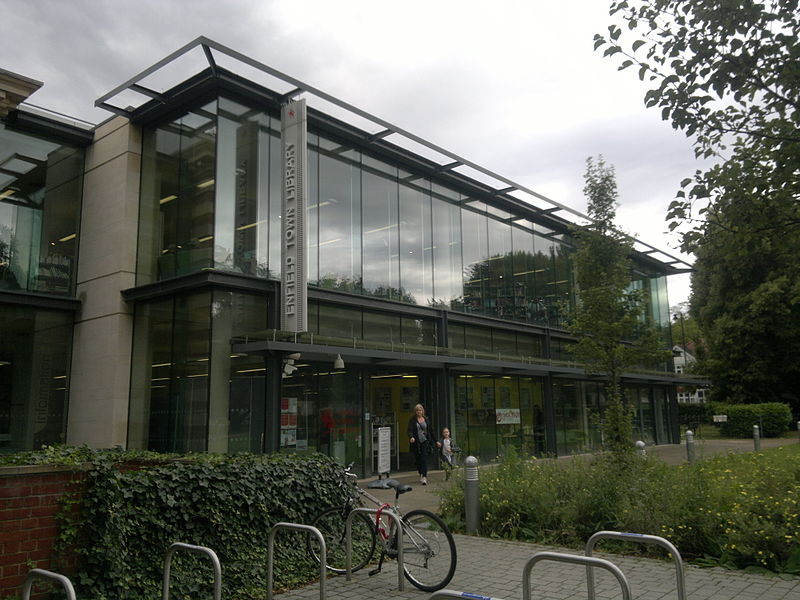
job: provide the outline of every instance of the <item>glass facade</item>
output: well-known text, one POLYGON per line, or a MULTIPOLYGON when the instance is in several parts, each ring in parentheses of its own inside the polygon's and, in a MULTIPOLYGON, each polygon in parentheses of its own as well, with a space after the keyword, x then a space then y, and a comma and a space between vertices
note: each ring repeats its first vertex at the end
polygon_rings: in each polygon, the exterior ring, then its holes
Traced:
POLYGON ((64 443, 69 382, 68 375, 72 345, 73 311, 26 306, 25 293, 62 297, 74 295, 84 161, 84 149, 11 128, 0 121, 0 292, 15 293, 14 304, 0 304, 0 453, 33 449, 45 444, 64 443))
POLYGON ((0 453, 36 449, 46 444, 64 443, 68 390, 68 378, 72 341, 73 314, 18 306, 3 306, 0 310, 0 453))
MULTIPOLYGON (((392 426, 399 442, 392 459, 408 467, 407 444, 403 430, 416 402, 425 404, 437 430, 447 425, 464 450, 488 460, 512 447, 529 454, 568 453, 603 447, 601 385, 579 380, 486 373, 475 365, 470 373, 449 373, 440 365, 388 368, 348 358, 346 369, 333 369, 322 346, 438 354, 469 359, 560 364, 571 361, 569 335, 550 336, 551 328, 561 328, 575 296, 570 235, 517 216, 312 128, 308 138, 308 273, 310 285, 322 296, 333 294, 338 301, 309 300, 308 331, 303 338, 312 357, 295 360, 296 371, 281 375, 281 352, 242 356, 230 352, 230 339, 275 329, 275 296, 240 293, 220 287, 138 303, 136 311, 129 445, 168 451, 186 450, 325 452, 343 463, 355 462, 365 473, 372 470, 374 427, 392 426), (498 326, 496 319, 533 326, 498 326)), ((220 98, 144 133, 141 213, 137 270, 137 286, 205 270, 223 271, 255 278, 280 279, 280 124, 277 114, 220 98)), ((668 436, 667 396, 645 386, 636 397, 638 432, 650 442, 668 436)), ((669 323, 664 274, 639 269, 635 285, 646 292, 650 316, 661 325, 669 323)))
POLYGON ((511 447, 525 454, 541 456, 547 451, 544 405, 544 382, 543 378, 491 375, 458 375, 453 380, 454 401, 452 425, 453 434, 462 450, 485 461, 493 460, 511 447))
POLYGON ((261 451, 265 446, 266 424, 267 367, 263 357, 231 354, 230 338, 252 334, 266 328, 268 304, 264 297, 214 289, 209 292, 180 295, 137 305, 136 312, 128 441, 131 447, 168 452, 211 451, 225 452, 244 451, 261 451))
MULTIPOLYGON (((319 134, 309 135, 308 282, 320 287, 425 306, 443 308, 497 318, 553 326, 562 325, 565 308, 574 302, 570 255, 572 247, 568 237, 507 213, 319 134)), ((280 161, 279 121, 276 116, 221 98, 170 122, 145 132, 137 284, 143 284, 205 269, 215 269, 274 279, 280 277, 280 161)))
POLYGON ((13 290, 62 295, 73 293, 76 262, 76 253, 81 201, 84 151, 80 149, 9 129, 0 122, 0 290, 13 290))

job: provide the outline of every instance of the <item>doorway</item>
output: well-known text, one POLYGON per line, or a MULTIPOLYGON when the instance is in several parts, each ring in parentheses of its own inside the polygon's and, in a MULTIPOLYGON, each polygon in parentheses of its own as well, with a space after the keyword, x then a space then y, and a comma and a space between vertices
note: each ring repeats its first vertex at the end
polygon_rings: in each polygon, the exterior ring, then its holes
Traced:
POLYGON ((407 434, 407 425, 413 414, 414 406, 420 403, 426 406, 427 414, 432 415, 434 407, 429 406, 426 381, 430 378, 421 372, 412 370, 371 372, 366 379, 366 404, 369 415, 369 438, 371 442, 371 454, 372 472, 376 472, 377 464, 377 430, 381 427, 391 427, 391 471, 415 470, 414 460, 410 452, 410 446, 407 434))

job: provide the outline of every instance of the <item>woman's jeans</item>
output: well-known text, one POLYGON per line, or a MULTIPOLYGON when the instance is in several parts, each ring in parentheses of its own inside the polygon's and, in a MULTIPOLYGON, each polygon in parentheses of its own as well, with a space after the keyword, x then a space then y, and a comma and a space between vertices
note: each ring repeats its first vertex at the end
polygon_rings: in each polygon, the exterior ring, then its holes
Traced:
POLYGON ((415 456, 416 466, 419 474, 424 477, 427 477, 428 465, 428 452, 429 442, 418 443, 418 442, 414 444, 413 443, 415 456))

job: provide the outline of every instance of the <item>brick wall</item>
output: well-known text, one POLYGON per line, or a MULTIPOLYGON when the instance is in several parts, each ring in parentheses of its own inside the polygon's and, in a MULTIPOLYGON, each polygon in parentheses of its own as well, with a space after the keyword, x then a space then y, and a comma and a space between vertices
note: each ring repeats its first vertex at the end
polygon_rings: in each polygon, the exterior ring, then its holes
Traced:
POLYGON ((60 499, 67 492, 74 492, 79 488, 85 476, 80 468, 47 466, 0 467, 0 599, 17 596, 21 593, 21 587, 29 570, 35 567, 59 572, 69 576, 74 572, 76 565, 76 554, 69 552, 55 553, 55 545, 59 530, 57 515, 62 509, 60 499))

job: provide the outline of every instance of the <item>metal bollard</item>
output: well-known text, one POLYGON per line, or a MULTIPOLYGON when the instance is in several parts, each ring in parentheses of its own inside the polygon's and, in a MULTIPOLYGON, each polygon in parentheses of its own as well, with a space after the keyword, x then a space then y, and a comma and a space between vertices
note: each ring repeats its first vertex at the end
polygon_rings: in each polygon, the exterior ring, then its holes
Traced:
POLYGON ((646 451, 645 446, 646 446, 645 442, 644 442, 640 440, 635 442, 635 445, 637 454, 643 458, 646 457, 646 451))
POLYGON ((480 520, 480 503, 478 469, 478 459, 473 456, 468 456, 465 460, 465 487, 464 494, 465 502, 466 534, 477 534, 480 520))
POLYGON ((686 441, 687 461, 692 464, 695 460, 694 435, 690 429, 685 432, 686 441))
POLYGON ((758 425, 754 425, 753 428, 754 452, 760 452, 761 447, 760 438, 760 429, 758 425))

